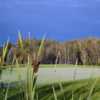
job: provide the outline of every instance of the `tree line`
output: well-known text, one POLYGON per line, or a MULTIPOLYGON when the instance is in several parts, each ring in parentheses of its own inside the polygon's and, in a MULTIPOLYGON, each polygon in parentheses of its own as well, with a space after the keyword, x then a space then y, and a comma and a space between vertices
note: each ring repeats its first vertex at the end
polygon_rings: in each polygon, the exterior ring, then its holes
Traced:
MULTIPOLYGON (((45 40, 43 46, 41 50, 41 55, 39 57, 40 62, 43 64, 72 64, 89 65, 100 65, 100 41, 99 39, 89 38, 90 39, 76 40, 63 42, 59 42, 54 40, 45 40)), ((17 44, 13 44, 9 42, 7 46, 7 52, 4 59, 3 63, 8 64, 14 64, 16 63, 16 59, 19 64, 24 64, 28 62, 28 57, 30 57, 32 59, 36 59, 38 54, 38 52, 41 42, 41 40, 31 39, 23 39, 22 41, 23 47, 21 44, 19 38, 16 43, 17 44)), ((3 47, 1 47, 0 50, 0 62, 2 62, 3 47)))

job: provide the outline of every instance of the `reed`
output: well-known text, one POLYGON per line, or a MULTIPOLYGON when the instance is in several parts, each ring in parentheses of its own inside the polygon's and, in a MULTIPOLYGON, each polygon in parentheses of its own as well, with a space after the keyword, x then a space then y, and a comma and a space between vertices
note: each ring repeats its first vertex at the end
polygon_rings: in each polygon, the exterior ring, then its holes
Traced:
MULTIPOLYGON (((19 100, 19 96, 20 98, 20 100, 99 100, 98 98, 100 98, 100 81, 99 77, 98 79, 80 80, 76 81, 76 80, 69 82, 59 82, 54 84, 42 86, 41 87, 37 86, 36 81, 34 83, 34 80, 37 80, 38 76, 36 73, 33 73, 31 62, 31 59, 29 55, 28 57, 28 61, 26 65, 25 64, 26 72, 26 79, 25 84, 18 86, 16 84, 16 88, 10 89, 8 84, 8 86, 5 91, 6 91, 4 95, 2 96, 1 97, 3 89, 0 90, 0 100, 19 100), (97 99, 93 99, 93 98, 97 98, 97 99)), ((44 35, 39 48, 37 52, 38 52, 38 55, 36 59, 39 60, 39 58, 42 52, 42 50, 46 36, 47 35, 44 35)), ((18 73, 19 81, 21 81, 20 77, 20 73, 21 74, 19 70, 20 70, 20 63, 19 65, 18 60, 16 57, 16 63, 15 65, 17 69, 16 68, 16 73, 18 73)), ((23 42, 21 33, 20 32, 18 33, 19 37, 19 43, 22 49, 24 50, 23 46, 23 42)), ((9 41, 8 39, 6 46, 3 49, 3 59, 5 59, 5 56, 7 52, 7 48, 9 41)), ((54 66, 56 67, 56 62, 54 66)), ((12 67, 10 66, 5 66, 8 67, 12 67)), ((56 61, 57 63, 57 58, 56 61)))

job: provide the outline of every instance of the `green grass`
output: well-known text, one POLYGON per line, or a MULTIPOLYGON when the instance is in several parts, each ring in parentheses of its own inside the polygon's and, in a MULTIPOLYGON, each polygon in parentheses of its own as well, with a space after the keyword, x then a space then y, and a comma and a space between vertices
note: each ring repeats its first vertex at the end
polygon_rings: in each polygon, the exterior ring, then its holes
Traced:
MULTIPOLYGON (((57 83, 49 85, 40 86, 36 87, 35 95, 35 99, 33 100, 100 100, 100 80, 99 78, 97 79, 91 79, 83 80, 73 81, 67 82, 57 83)), ((21 92, 24 90, 22 86, 17 86, 14 88, 9 89, 8 95, 8 99, 6 100, 24 100, 23 93, 25 92, 21 92)), ((0 89, 0 100, 4 100, 3 97, 4 94, 2 93, 5 93, 4 89, 0 89)))
MULTIPOLYGON (((55 64, 57 65, 53 64, 40 64, 40 68, 56 68, 54 67, 59 68, 70 68, 68 67, 72 68, 70 67, 81 68, 100 68, 99 64, 98 66, 96 65, 80 65, 66 64, 55 64)), ((5 66, 0 66, 0 70, 7 68, 16 68, 16 65, 9 65, 5 66)), ((18 68, 26 67, 27 64, 19 64, 20 67, 18 68)))
POLYGON ((79 65, 67 64, 55 64, 57 65, 53 64, 41 64, 40 67, 47 68, 55 67, 58 68, 64 67, 65 68, 72 67, 76 67, 81 68, 79 67, 84 68, 99 68, 100 66, 98 65, 79 65))
MULTIPOLYGON (((100 86, 99 82, 100 84, 100 79, 97 80, 99 81, 94 80, 96 79, 91 79, 89 80, 83 80, 75 81, 71 82, 61 83, 62 85, 62 89, 63 87, 62 92, 59 84, 59 83, 54 84, 50 85, 43 86, 38 89, 39 93, 39 100, 54 100, 53 92, 52 87, 52 85, 55 89, 55 93, 57 96, 57 100, 63 100, 65 97, 65 100, 72 100, 72 94, 74 99, 74 100, 78 100, 81 95, 81 100, 87 100, 87 99, 89 95, 89 93, 91 95, 90 96, 92 98, 97 98, 92 100, 99 100, 98 99, 98 95, 96 95, 100 93, 100 86), (45 96, 48 95, 47 98, 43 99, 41 98, 44 98, 44 94, 45 96), (94 88, 92 88, 94 84, 95 83, 95 84, 94 88), (90 90, 93 89, 92 91, 90 90), (96 83, 94 82, 96 81, 96 83), (91 94, 90 93, 90 92, 91 92, 91 94)), ((93 99, 91 99, 89 99, 91 100, 93 99)))

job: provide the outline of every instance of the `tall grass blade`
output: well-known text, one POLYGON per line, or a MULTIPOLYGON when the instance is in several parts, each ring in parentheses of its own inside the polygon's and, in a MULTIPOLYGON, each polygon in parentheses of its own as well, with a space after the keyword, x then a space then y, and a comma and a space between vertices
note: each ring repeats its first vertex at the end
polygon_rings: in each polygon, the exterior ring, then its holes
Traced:
POLYGON ((9 87, 9 83, 6 91, 4 100, 7 100, 8 96, 9 87))
POLYGON ((82 100, 82 96, 80 94, 79 100, 82 100))
POLYGON ((26 87, 26 91, 25 89, 26 93, 25 92, 26 96, 26 100, 35 100, 34 96, 35 98, 35 94, 36 84, 33 85, 35 76, 32 69, 29 56, 28 55, 28 59, 27 70, 27 78, 26 87))
POLYGON ((98 78, 97 77, 91 88, 89 94, 87 98, 87 100, 91 100, 92 98, 91 97, 94 90, 97 82, 98 82, 98 78))
MULTIPOLYGON (((61 92, 64 92, 64 90, 61 82, 60 81, 59 85, 61 92)), ((65 100, 65 97, 63 93, 63 100, 65 100)))
POLYGON ((56 92, 54 86, 52 86, 54 98, 54 100, 57 100, 57 97, 56 92))
POLYGON ((4 60, 6 56, 8 48, 9 41, 9 37, 6 44, 6 46, 4 43, 3 50, 3 55, 2 53, 3 62, 4 64, 4 60))
POLYGON ((23 47, 23 41, 21 32, 18 32, 18 36, 19 40, 18 39, 19 45, 22 49, 23 47))
POLYGON ((44 43, 46 36, 45 34, 43 37, 39 48, 37 57, 39 57, 37 59, 40 57, 41 53, 44 43))

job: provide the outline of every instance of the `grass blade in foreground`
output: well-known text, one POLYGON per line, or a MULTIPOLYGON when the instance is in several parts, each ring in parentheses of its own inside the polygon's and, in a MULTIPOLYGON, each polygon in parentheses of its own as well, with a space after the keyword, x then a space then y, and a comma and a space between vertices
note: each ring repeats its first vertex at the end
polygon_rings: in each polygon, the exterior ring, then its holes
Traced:
POLYGON ((9 88, 9 83, 8 86, 6 90, 5 99, 3 100, 7 100, 9 88))
POLYGON ((3 49, 3 53, 2 57, 3 61, 2 63, 4 63, 4 60, 6 56, 8 48, 9 40, 10 39, 8 39, 6 44, 4 44, 3 49))
POLYGON ((38 60, 41 54, 41 53, 44 43, 46 36, 47 35, 44 35, 42 40, 38 51, 37 60, 38 60))
POLYGON ((98 77, 94 82, 90 90, 89 95, 87 98, 87 100, 91 100, 92 98, 91 99, 92 95, 92 94, 96 85, 98 81, 98 77))
POLYGON ((54 100, 57 100, 57 97, 56 92, 54 86, 52 86, 54 96, 54 100))
POLYGON ((18 38, 19 38, 18 42, 20 47, 23 48, 23 42, 21 32, 18 32, 18 38))

